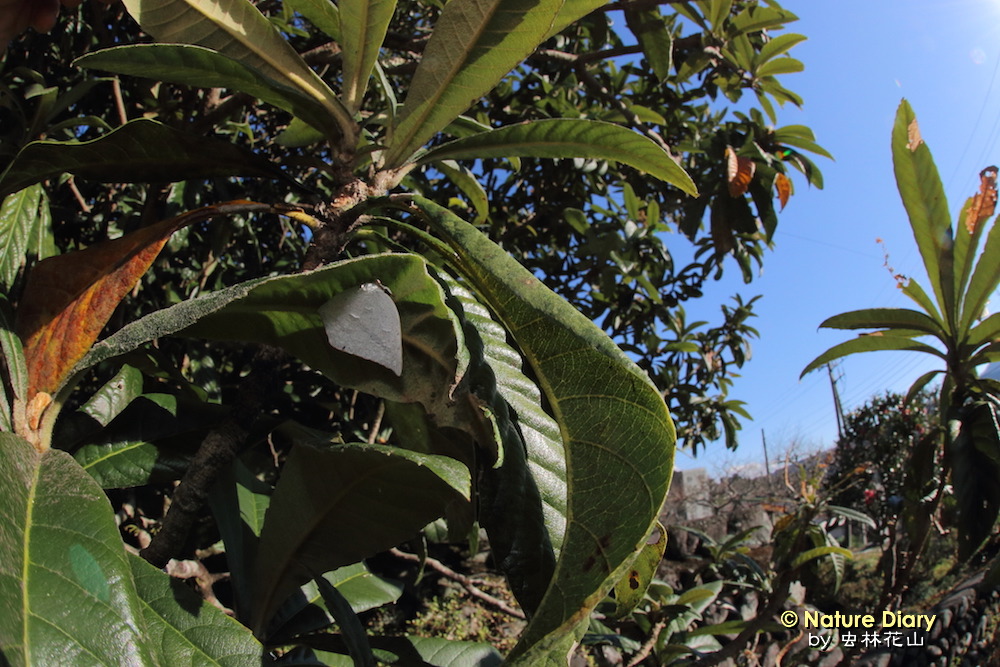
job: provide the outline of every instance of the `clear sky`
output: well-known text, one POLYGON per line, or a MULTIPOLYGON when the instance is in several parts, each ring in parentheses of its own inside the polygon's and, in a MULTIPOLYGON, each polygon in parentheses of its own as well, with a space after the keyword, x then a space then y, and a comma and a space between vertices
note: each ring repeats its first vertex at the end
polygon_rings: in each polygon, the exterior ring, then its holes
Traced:
MULTIPOLYGON (((745 287, 733 262, 724 281, 709 288, 702 303, 689 307, 689 319, 718 319, 718 306, 737 290, 747 296, 762 294, 754 324, 762 334, 753 346, 753 356, 736 382, 730 397, 746 401, 755 421, 744 424, 738 451, 730 455, 721 443, 695 458, 678 451, 677 469, 704 467, 713 475, 743 464, 762 462, 761 431, 765 432, 772 462, 794 443, 808 450, 832 446, 837 436, 830 382, 825 370, 797 380, 802 368, 827 348, 852 336, 850 332, 817 329, 825 318, 844 311, 874 307, 908 307, 913 304, 896 289, 875 238, 883 239, 893 269, 928 286, 893 178, 890 149, 891 126, 900 98, 907 97, 917 114, 923 137, 935 157, 953 216, 978 187, 980 169, 1000 162, 1000 0, 782 0, 782 6, 800 16, 787 30, 809 37, 791 53, 806 64, 805 72, 784 77, 784 85, 804 97, 803 109, 787 106, 779 111, 778 125, 805 124, 815 130, 817 141, 834 155, 835 161, 816 158, 825 176, 825 190, 810 189, 798 178, 794 195, 779 220, 775 249, 765 257, 763 275, 745 287)), ((903 392, 916 377, 937 365, 925 355, 895 352, 876 352, 845 359, 839 367, 841 398, 848 410, 885 389, 903 392)))

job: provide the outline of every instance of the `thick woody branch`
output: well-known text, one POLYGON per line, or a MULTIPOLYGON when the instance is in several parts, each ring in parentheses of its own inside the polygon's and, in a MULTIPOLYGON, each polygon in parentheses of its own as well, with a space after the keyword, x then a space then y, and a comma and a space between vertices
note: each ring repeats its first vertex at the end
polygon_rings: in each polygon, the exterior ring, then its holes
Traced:
POLYGON ((170 508, 148 546, 140 551, 140 555, 156 567, 164 568, 170 559, 180 554, 192 526, 207 501, 209 492, 222 470, 232 462, 246 441, 250 428, 263 409, 268 395, 277 383, 277 370, 285 354, 277 348, 262 346, 254 357, 252 369, 240 386, 238 401, 231 416, 206 436, 172 496, 170 508))

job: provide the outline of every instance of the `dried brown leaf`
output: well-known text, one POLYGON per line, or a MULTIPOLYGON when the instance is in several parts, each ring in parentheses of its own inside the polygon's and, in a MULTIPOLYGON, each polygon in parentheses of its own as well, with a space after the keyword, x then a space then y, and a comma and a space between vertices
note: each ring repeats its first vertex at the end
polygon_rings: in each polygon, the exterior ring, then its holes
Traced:
POLYGON ((234 209, 241 202, 231 202, 226 204, 201 208, 141 229, 114 240, 102 242, 85 249, 45 259, 34 266, 30 272, 17 314, 16 329, 23 343, 28 373, 28 397, 42 391, 54 395, 65 382, 73 368, 91 347, 121 301, 132 289, 154 260, 172 233, 185 226, 234 209))
POLYGON ((787 203, 792 193, 792 185, 790 179, 785 175, 781 173, 778 173, 775 178, 774 184, 777 192, 777 197, 781 205, 781 210, 783 210, 787 203))
POLYGON ((746 192, 755 172, 756 166, 754 162, 750 158, 737 156, 732 147, 727 147, 726 151, 727 163, 727 178, 728 190, 731 197, 737 197, 741 196, 746 192))
POLYGON ((980 173, 981 182, 979 192, 973 196, 966 213, 965 226, 969 234, 973 234, 979 225, 994 214, 998 197, 997 186, 998 169, 995 165, 983 169, 980 173))
POLYGON ((916 119, 914 118, 907 127, 907 148, 912 152, 916 150, 923 142, 919 129, 919 127, 916 119))

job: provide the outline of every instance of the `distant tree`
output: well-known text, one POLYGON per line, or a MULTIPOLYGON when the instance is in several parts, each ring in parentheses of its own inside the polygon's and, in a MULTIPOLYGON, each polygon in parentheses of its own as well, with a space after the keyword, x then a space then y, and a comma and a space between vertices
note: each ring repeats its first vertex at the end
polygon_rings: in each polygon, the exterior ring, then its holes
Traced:
POLYGON ((882 526, 898 515, 903 505, 904 486, 908 463, 916 445, 934 432, 936 415, 930 393, 922 392, 910 403, 905 403, 903 395, 889 392, 871 399, 845 416, 843 436, 836 443, 833 462, 826 482, 827 486, 838 490, 832 502, 869 514, 882 526))

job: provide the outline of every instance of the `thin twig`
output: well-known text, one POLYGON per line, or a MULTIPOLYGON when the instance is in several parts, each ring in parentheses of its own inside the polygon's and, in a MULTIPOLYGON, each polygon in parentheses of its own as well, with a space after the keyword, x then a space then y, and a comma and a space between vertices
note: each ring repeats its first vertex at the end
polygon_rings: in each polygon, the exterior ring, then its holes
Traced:
MULTIPOLYGON (((487 593, 476 587, 474 581, 466 576, 456 572, 439 561, 431 557, 423 558, 425 564, 449 579, 458 583, 472 596, 495 608, 500 611, 520 620, 526 620, 525 614, 520 610, 511 606, 502 600, 487 593)), ((420 556, 402 551, 397 548, 392 548, 388 552, 401 559, 418 563, 422 560, 420 556)))
POLYGON ((604 85, 599 82, 587 68, 585 59, 579 58, 573 66, 583 84, 599 97, 603 98, 623 115, 628 125, 637 130, 660 146, 666 153, 671 154, 669 146, 660 134, 639 119, 633 110, 617 95, 612 94, 604 85))
POLYGON ((375 418, 371 427, 367 440, 368 444, 375 444, 379 432, 381 428, 381 424, 385 410, 385 401, 380 401, 375 418))
POLYGON ((776 657, 775 662, 776 667, 782 667, 782 662, 798 641, 800 641, 804 635, 804 631, 800 628, 797 635, 788 642, 782 647, 776 657))
POLYGON ((128 119, 123 99, 120 82, 119 78, 113 78, 112 83, 113 97, 115 102, 115 106, 119 117, 120 124, 123 125, 127 123, 128 119))
POLYGON ((649 637, 644 643, 626 667, 637 667, 644 659, 650 655, 657 641, 660 634, 667 624, 666 620, 660 620, 651 628, 649 637))
POLYGON ((76 185, 74 176, 70 176, 67 181, 67 183, 73 195, 81 209, 85 213, 91 213, 92 208, 86 201, 79 190, 76 185))

